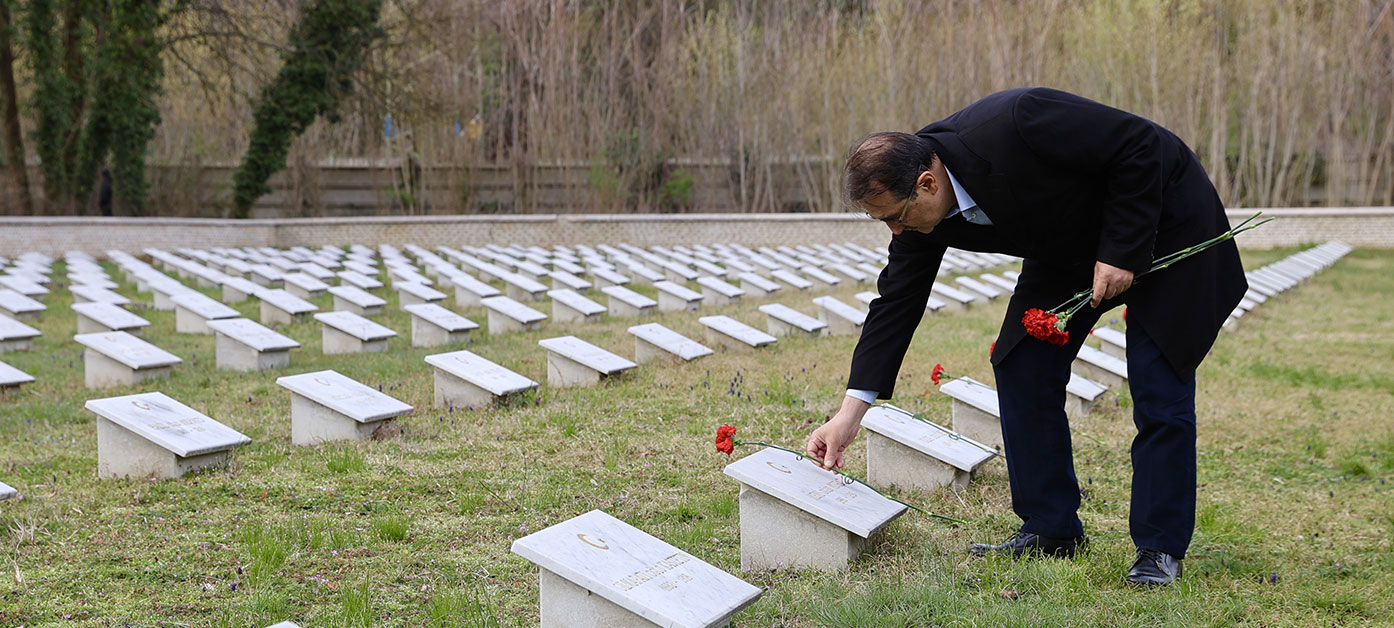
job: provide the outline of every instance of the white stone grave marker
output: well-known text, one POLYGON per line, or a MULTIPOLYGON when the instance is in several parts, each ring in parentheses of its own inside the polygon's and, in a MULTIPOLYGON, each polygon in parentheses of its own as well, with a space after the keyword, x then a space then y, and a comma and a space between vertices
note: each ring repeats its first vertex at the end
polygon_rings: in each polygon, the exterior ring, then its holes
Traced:
POLYGON ((990 273, 980 275, 980 278, 983 283, 988 284, 1006 293, 1012 293, 1015 289, 1015 282, 990 273))
POLYGON ((129 305, 130 299, 111 290, 94 286, 74 285, 69 287, 75 303, 104 302, 120 306, 129 305))
POLYGON ((812 283, 815 288, 822 290, 829 290, 834 289, 840 285, 841 280, 817 267, 810 264, 803 266, 800 270, 804 277, 808 279, 812 283))
POLYGON ((658 306, 660 311, 697 311, 704 298, 703 295, 671 281, 657 281, 652 284, 658 291, 658 306))
POLYGON ((961 276, 955 278, 954 281, 971 293, 982 296, 989 300, 994 300, 1002 296, 1003 292, 1000 290, 982 283, 970 277, 961 276))
POLYGON ((877 275, 870 275, 844 262, 838 262, 830 265, 829 267, 834 273, 855 283, 866 283, 877 275))
POLYGON ((322 280, 305 273, 292 273, 283 276, 284 286, 287 291, 303 299, 315 298, 323 295, 330 286, 322 280))
POLYGON ((727 316, 708 316, 699 318, 699 322, 706 327, 706 340, 711 344, 733 352, 750 352, 757 348, 777 342, 775 337, 727 316))
POLYGON ((458 406, 463 407, 481 407, 490 404, 495 400, 515 393, 536 388, 539 383, 468 351, 460 351, 426 356, 425 361, 434 368, 434 380, 435 386, 434 403, 436 407, 458 406))
MULTIPOLYGON (((383 283, 373 276, 354 270, 345 270, 337 273, 341 286, 351 286, 359 288, 363 290, 373 290, 383 287, 383 283)), ((373 275, 377 275, 374 271, 373 275)))
POLYGON ((226 304, 231 304, 240 303, 246 301, 248 297, 255 294, 259 288, 256 284, 250 281, 239 277, 228 276, 223 278, 221 295, 222 301, 226 304))
POLYGON ((47 307, 38 301, 13 290, 5 289, 0 289, 0 315, 6 315, 16 320, 24 320, 35 319, 47 307))
POLYGON ((540 301, 548 289, 545 285, 533 279, 523 275, 504 271, 500 277, 506 284, 506 294, 509 298, 519 301, 540 301))
POLYGON ((219 369, 249 372, 289 366, 289 350, 302 346, 298 342, 249 319, 242 318, 209 321, 207 326, 216 335, 216 364, 219 369))
POLYGON ((767 448, 727 465, 723 473, 739 481, 741 564, 743 569, 808 568, 827 571, 842 570, 864 550, 867 539, 907 510, 906 506, 887 499, 860 483, 851 483, 843 476, 823 469, 811 461, 788 452, 767 448))
POLYGON ((208 321, 241 317, 241 313, 217 300, 195 291, 190 291, 175 296, 170 300, 175 304, 176 320, 176 333, 208 335, 212 333, 207 326, 208 321))
POLYGON ((84 359, 86 388, 95 389, 136 385, 147 380, 169 377, 173 365, 181 363, 181 359, 131 334, 117 331, 113 332, 74 335, 74 340, 86 348, 84 359))
POLYGON ((814 284, 810 281, 786 269, 782 268, 771 272, 772 277, 796 290, 802 291, 811 288, 814 284))
POLYGON ((957 289, 937 281, 934 281, 932 288, 932 293, 940 297, 950 311, 960 311, 982 302, 981 298, 975 295, 962 290, 957 289))
POLYGON ((284 273, 276 268, 266 264, 255 264, 250 266, 248 275, 253 282, 260 286, 268 288, 278 288, 283 285, 284 273))
POLYGON ((1103 352, 1108 355, 1122 360, 1126 360, 1126 335, 1120 331, 1105 327, 1100 327, 1092 330, 1090 335, 1100 341, 1100 347, 1103 352))
POLYGON ((601 511, 595 510, 514 541, 511 551, 539 566, 540 603, 539 610, 541 628, 716 628, 727 626, 732 616, 755 601, 763 591, 731 575, 601 511))
POLYGON ((1065 409, 1068 418, 1079 418, 1089 413, 1097 400, 1106 390, 1105 386, 1072 372, 1066 388, 1067 395, 1065 409))
POLYGON ((118 477, 171 479, 199 469, 225 466, 232 449, 251 442, 247 436, 159 392, 148 392, 139 394, 86 401, 85 408, 97 414, 98 474, 102 478, 118 477))
POLYGON ((818 336, 827 328, 828 324, 782 304, 768 304, 759 306, 759 310, 767 315, 767 329, 770 335, 780 337, 794 333, 811 336, 818 336))
POLYGON ((458 307, 481 307, 483 299, 501 295, 500 291, 486 283, 464 273, 452 276, 451 280, 455 290, 455 300, 458 307))
POLYGON ((77 324, 77 333, 81 334, 117 331, 125 331, 139 336, 141 328, 149 326, 149 321, 133 313, 118 306, 108 303, 78 303, 71 306, 76 314, 77 324))
POLYGON ((0 287, 14 291, 26 296, 33 297, 49 294, 49 290, 38 283, 20 276, 12 275, 0 275, 0 287))
POLYGON ((573 336, 565 336, 540 340, 538 344, 548 351, 548 384, 556 388, 596 385, 603 378, 607 378, 636 367, 636 363, 573 336))
POLYGON ((277 384, 293 393, 291 407, 292 443, 296 445, 309 445, 338 440, 378 440, 392 437, 399 432, 395 423, 396 418, 411 412, 413 407, 379 391, 332 370, 325 370, 277 378, 277 384))
POLYGON ((11 499, 19 495, 18 491, 12 487, 0 481, 0 501, 11 499))
POLYGON ((481 303, 488 309, 488 333, 492 335, 497 334, 536 330, 540 328, 542 321, 548 319, 546 315, 523 304, 507 296, 496 296, 482 299, 481 303))
POLYGON ((589 273, 594 280, 596 287, 602 289, 612 286, 624 286, 631 282, 630 278, 613 270, 598 266, 594 266, 589 269, 589 273))
POLYGON ((676 332, 656 323, 650 323, 629 327, 628 332, 635 336, 635 361, 641 364, 667 357, 675 357, 685 362, 712 354, 713 350, 676 332))
POLYGON ((616 317, 637 317, 652 313, 658 304, 658 302, 623 286, 616 285, 602 288, 602 292, 609 296, 609 313, 616 317))
POLYGON ((34 377, 4 362, 0 362, 0 389, 7 388, 17 388, 22 385, 34 382, 34 377))
POLYGON ((744 295, 745 291, 715 276, 706 275, 696 278, 700 287, 704 302, 710 305, 717 306, 734 304, 744 295))
POLYGON ((399 282, 393 285, 398 294, 399 302, 399 307, 404 308, 409 305, 429 303, 437 303, 444 300, 448 295, 423 283, 413 282, 399 282))
POLYGON ((600 322, 602 314, 608 311, 605 307, 586 297, 572 290, 566 289, 557 289, 547 292, 553 303, 552 318, 558 322, 600 322))
POLYGON ((333 296, 333 310, 349 312, 362 316, 373 316, 380 315, 388 301, 361 288, 351 285, 342 285, 328 288, 327 291, 333 296))
POLYGON ((412 315, 412 347, 433 347, 451 344, 466 343, 470 341, 470 332, 478 328, 478 324, 442 306, 433 304, 406 305, 403 309, 412 315))
POLYGON ((1003 448, 1003 442, 997 393, 994 389, 967 377, 962 377, 943 383, 939 390, 953 399, 952 410, 952 430, 973 440, 998 449, 1003 448))
POLYGON ((553 288, 558 290, 567 289, 580 293, 584 293, 591 289, 592 284, 566 271, 557 270, 549 273, 553 281, 553 288))
POLYGON ((886 406, 876 406, 867 411, 861 425, 868 429, 867 454, 867 481, 876 486, 896 486, 918 490, 934 490, 948 485, 958 492, 966 488, 974 472, 994 455, 991 448, 943 427, 920 420, 911 415, 886 406))
POLYGON ((375 322, 351 312, 334 311, 314 314, 314 318, 322 324, 322 350, 325 355, 360 353, 378 353, 387 352, 389 339, 397 336, 396 332, 375 322))
POLYGON ((632 281, 641 285, 651 285, 665 280, 665 275, 652 270, 640 263, 636 262, 629 262, 625 266, 632 276, 632 281))
POLYGON ((829 325, 823 333, 831 336, 860 334, 862 326, 865 322, 866 313, 831 296, 822 296, 812 299, 813 303, 818 306, 818 318, 829 325))
POLYGON ((744 290, 758 297, 769 297, 781 289, 780 285, 761 276, 753 272, 747 272, 739 275, 740 283, 740 287, 744 290))
POLYGON ((1115 390, 1119 387, 1125 385, 1127 380, 1127 366, 1126 361, 1112 356, 1087 345, 1082 344, 1071 369, 1085 377, 1115 390))
POLYGON ((291 294, 282 289, 268 289, 264 288, 255 293, 260 301, 260 322, 265 325, 286 325, 305 320, 309 314, 317 311, 318 307, 307 301, 291 294))

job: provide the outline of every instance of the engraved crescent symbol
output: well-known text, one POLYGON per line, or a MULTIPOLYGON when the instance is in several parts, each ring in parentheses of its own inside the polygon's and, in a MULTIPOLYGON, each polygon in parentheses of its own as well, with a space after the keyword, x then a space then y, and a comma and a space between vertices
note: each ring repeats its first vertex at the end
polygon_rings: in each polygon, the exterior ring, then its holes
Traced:
POLYGON ((325 386, 331 386, 331 383, 319 377, 316 377, 312 379, 318 383, 325 386))
POLYGON ((135 407, 139 409, 147 411, 151 410, 151 407, 143 402, 138 400, 134 400, 130 403, 135 407))
POLYGON ((609 550, 610 548, 603 539, 598 539, 599 542, 592 541, 583 533, 577 533, 577 538, 584 543, 593 547, 604 550, 609 550))
POLYGON ((778 471, 788 474, 792 474, 792 471, 786 467, 782 465, 778 465, 772 462, 767 461, 767 465, 772 468, 778 471))

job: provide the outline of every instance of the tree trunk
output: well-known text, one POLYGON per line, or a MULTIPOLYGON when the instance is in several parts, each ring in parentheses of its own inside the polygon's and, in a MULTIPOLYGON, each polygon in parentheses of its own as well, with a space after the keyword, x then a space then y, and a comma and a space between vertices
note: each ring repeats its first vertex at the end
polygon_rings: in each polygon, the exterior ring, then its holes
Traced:
POLYGON ((27 170, 17 102, 18 97, 14 77, 14 56, 10 9, 8 0, 0 0, 0 97, 4 102, 0 122, 5 144, 12 193, 9 205, 20 210, 23 215, 34 215, 27 174, 27 170))

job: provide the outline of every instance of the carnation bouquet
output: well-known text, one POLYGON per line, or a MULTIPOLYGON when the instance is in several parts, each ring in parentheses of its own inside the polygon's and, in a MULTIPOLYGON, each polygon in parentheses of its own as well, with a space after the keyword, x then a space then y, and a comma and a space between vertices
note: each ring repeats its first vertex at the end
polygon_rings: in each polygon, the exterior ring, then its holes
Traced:
MULTIPOLYGON (((1022 322, 1028 334, 1033 337, 1058 346, 1063 346, 1069 342, 1069 334, 1065 329, 1070 319, 1092 300, 1093 294, 1091 288, 1076 293, 1064 302, 1049 310, 1034 308, 1028 309, 1023 316, 1022 322)), ((1238 234, 1262 225, 1273 219, 1268 218, 1258 222, 1252 222, 1262 214, 1260 211, 1224 233, 1205 241, 1164 256, 1154 261, 1149 269, 1135 275, 1134 282, 1150 274, 1168 267, 1173 264, 1221 243, 1232 239, 1238 234)))

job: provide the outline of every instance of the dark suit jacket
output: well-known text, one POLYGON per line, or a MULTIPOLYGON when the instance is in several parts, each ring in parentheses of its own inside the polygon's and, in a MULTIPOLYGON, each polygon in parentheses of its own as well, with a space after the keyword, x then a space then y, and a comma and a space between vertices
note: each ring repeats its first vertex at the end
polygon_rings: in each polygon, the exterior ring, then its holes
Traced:
MULTIPOLYGON (((1147 119, 1054 89, 1026 88, 995 93, 919 131, 994 225, 976 226, 957 216, 943 221, 929 234, 907 231, 891 238, 888 264, 877 281, 881 297, 872 302, 852 363, 848 388, 876 390, 881 398, 889 398, 911 337, 921 318, 946 247, 1012 254, 1026 259, 991 359, 997 364, 1020 342, 1041 342, 1027 336, 1020 320, 1028 307, 1053 308, 1076 292, 1091 287, 1095 260, 1142 273, 1153 259, 1222 234, 1229 226, 1221 201, 1194 154, 1176 135, 1147 119)), ((1148 277, 1102 307, 1131 303, 1128 325, 1140 325, 1158 344, 1169 363, 1180 375, 1195 370, 1211 346, 1221 325, 1248 289, 1236 247, 1232 240, 1148 277)), ((1071 334, 1089 332, 1070 324, 1071 334)))

